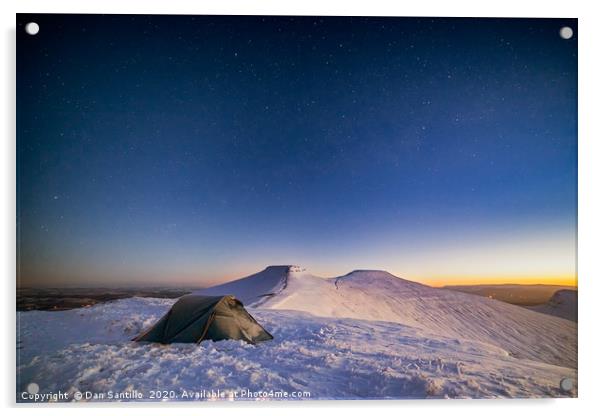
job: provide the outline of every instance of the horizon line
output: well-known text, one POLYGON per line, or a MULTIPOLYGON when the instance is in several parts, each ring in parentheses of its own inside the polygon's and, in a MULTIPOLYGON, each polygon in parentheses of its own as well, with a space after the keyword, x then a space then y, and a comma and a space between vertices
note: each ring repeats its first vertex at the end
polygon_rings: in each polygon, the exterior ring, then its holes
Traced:
MULTIPOLYGON (((433 287, 455 286, 520 285, 528 286, 534 285, 578 287, 578 279, 576 274, 552 274, 530 275, 483 275, 477 276, 473 274, 461 275, 438 275, 420 276, 409 274, 390 272, 385 269, 371 268, 369 269, 354 269, 349 272, 335 276, 325 276, 315 275, 316 277, 329 278, 339 277, 357 270, 371 270, 387 272, 398 278, 423 284, 433 287)), ((246 274, 223 279, 212 279, 205 283, 198 281, 191 281, 190 278, 175 281, 171 278, 167 278, 162 282, 153 281, 149 282, 124 283, 124 278, 119 282, 104 281, 80 283, 64 281, 60 283, 26 284, 18 284, 24 280, 17 278, 17 289, 84 288, 95 289, 104 288, 207 288, 238 280, 260 272, 273 265, 268 265, 262 269, 246 274)), ((313 274, 307 269, 308 274, 313 274)))

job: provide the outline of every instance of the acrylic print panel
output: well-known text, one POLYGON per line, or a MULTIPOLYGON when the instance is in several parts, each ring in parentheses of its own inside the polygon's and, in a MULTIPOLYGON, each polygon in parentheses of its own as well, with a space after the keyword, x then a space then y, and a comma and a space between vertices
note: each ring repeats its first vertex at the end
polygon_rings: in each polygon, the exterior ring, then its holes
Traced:
POLYGON ((571 19, 101 15, 22 15, 17 15, 17 141, 18 237, 16 398, 17 402, 271 400, 576 397, 577 393, 576 177, 577 173, 577 20, 571 19))

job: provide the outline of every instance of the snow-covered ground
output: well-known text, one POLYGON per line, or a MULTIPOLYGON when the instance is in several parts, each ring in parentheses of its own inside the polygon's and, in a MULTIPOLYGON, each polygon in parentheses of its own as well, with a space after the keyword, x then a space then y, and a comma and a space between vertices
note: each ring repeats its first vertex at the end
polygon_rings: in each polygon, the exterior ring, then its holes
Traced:
MULTIPOLYGON (((17 401, 33 382, 41 393, 62 391, 70 393, 69 400, 78 392, 104 393, 91 400, 112 400, 107 393, 136 392, 138 400, 207 400, 206 394, 219 392, 225 399, 298 398, 310 399, 544 397, 575 396, 577 388, 567 391, 560 388, 561 379, 572 379, 576 384, 576 323, 481 297, 431 288, 378 272, 357 272, 335 279, 321 279, 296 269, 270 269, 255 286, 252 278, 243 282, 246 299, 257 306, 247 309, 273 336, 274 340, 253 346, 237 341, 163 345, 131 342, 132 338, 167 312, 175 300, 143 298, 124 299, 81 309, 58 312, 18 312, 17 379, 17 401)), ((228 292, 236 295, 241 286, 235 282, 229 284, 228 292)))

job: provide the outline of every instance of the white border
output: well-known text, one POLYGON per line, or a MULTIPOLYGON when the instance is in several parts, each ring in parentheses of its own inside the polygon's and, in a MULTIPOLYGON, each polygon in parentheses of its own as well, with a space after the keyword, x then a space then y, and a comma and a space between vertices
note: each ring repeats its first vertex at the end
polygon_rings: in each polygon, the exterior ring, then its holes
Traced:
MULTIPOLYGON (((118 405, 85 406, 14 407, 15 307, 15 112, 14 108, 15 96, 15 12, 80 13, 223 14, 339 15, 458 16, 493 17, 579 17, 579 310, 579 399, 449 401, 272 403, 267 406, 256 403, 174 405, 175 409, 190 412, 237 412, 271 414, 331 413, 337 411, 353 414, 365 413, 375 406, 378 412, 394 414, 417 412, 429 414, 498 415, 519 412, 544 412, 550 415, 587 412, 600 407, 600 365, 601 327, 598 318, 602 276, 600 264, 602 228, 600 218, 602 212, 600 143, 602 139, 600 117, 602 94, 600 76, 602 69, 600 54, 602 17, 594 2, 562 1, 551 0, 539 2, 520 0, 509 0, 494 2, 467 0, 436 0, 406 1, 303 0, 293 1, 275 0, 197 1, 163 0, 130 1, 124 0, 85 1, 77 0, 22 0, 7 4, 1 1, 3 31, 1 91, 5 94, 0 102, 3 133, 1 156, 2 234, 0 254, 3 268, 4 293, 3 316, 5 335, 2 344, 3 370, 0 382, 2 404, 11 415, 16 410, 21 413, 40 412, 44 414, 96 414, 116 412, 118 405)), ((168 404, 143 404, 129 406, 127 413, 165 414, 168 404)))

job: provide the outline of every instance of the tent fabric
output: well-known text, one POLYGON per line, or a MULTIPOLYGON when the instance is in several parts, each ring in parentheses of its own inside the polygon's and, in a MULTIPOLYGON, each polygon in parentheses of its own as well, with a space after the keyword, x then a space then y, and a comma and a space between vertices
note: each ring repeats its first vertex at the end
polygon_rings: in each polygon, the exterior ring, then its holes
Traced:
POLYGON ((241 302, 232 296, 206 296, 193 294, 184 296, 177 301, 167 313, 151 328, 134 339, 136 341, 158 342, 166 344, 171 343, 199 343, 204 340, 218 341, 227 339, 242 340, 254 344, 258 342, 273 339, 272 335, 267 332, 246 310, 241 302))

